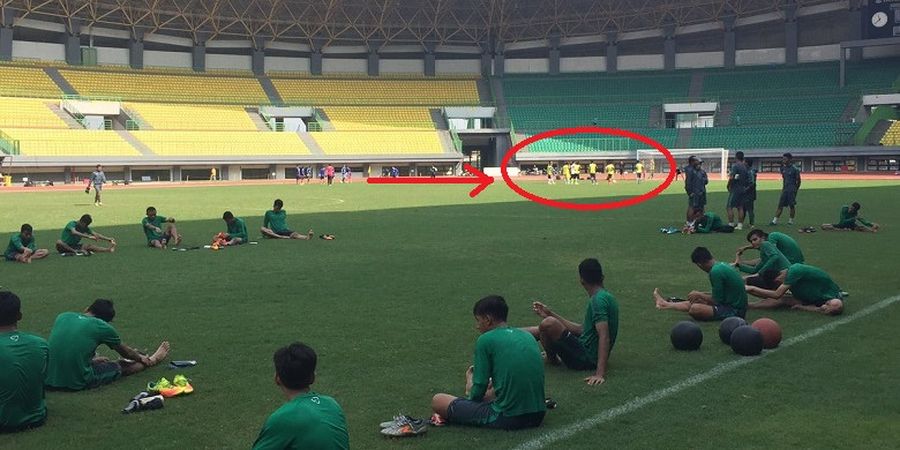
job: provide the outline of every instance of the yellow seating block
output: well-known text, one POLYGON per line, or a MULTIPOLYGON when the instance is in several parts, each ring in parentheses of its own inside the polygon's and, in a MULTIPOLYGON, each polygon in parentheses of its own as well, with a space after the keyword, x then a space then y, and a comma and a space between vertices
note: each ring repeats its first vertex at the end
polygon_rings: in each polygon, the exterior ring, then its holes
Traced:
POLYGON ((257 131, 256 127, 245 110, 241 106, 219 105, 193 105, 149 103, 126 103, 124 107, 137 113, 143 121, 150 125, 155 130, 192 130, 257 131))
POLYGON ((116 72, 73 70, 64 69, 59 71, 80 95, 114 97, 133 101, 191 103, 222 103, 256 105, 269 102, 257 79, 248 77, 234 77, 199 75, 151 74, 128 72, 116 72))
POLYGON ((41 157, 54 156, 74 157, 81 156, 131 156, 138 157, 142 155, 114 131, 104 131, 64 129, 3 128, 3 132, 13 139, 19 141, 21 154, 25 156, 37 156, 41 157))
POLYGON ((336 130, 345 131, 410 129, 433 130, 434 125, 428 108, 404 107, 327 107, 322 109, 336 130))
POLYGON ((42 69, 31 67, 0 66, 0 95, 39 97, 40 98, 58 98, 63 94, 55 83, 42 69))
POLYGON ((275 78, 271 80, 285 102, 315 105, 414 105, 431 106, 454 105, 475 105, 480 102, 475 80, 412 80, 380 79, 364 80, 321 79, 280 79, 275 78))
POLYGON ((44 99, 0 97, 0 127, 21 127, 44 128, 68 128, 67 124, 52 111, 48 108, 47 103, 54 100, 44 99))
POLYGON ((391 155, 414 154, 439 154, 444 153, 437 131, 399 131, 395 132, 387 131, 358 132, 352 131, 334 131, 314 133, 310 134, 327 155, 391 155))
POLYGON ((311 153, 296 133, 282 132, 244 131, 222 131, 218 132, 206 131, 193 132, 183 131, 157 131, 135 131, 131 132, 137 139, 146 145, 156 154, 162 156, 266 156, 289 155, 307 155, 311 153))
POLYGON ((880 142, 882 145, 891 146, 900 146, 900 121, 894 121, 890 127, 882 138, 880 142))

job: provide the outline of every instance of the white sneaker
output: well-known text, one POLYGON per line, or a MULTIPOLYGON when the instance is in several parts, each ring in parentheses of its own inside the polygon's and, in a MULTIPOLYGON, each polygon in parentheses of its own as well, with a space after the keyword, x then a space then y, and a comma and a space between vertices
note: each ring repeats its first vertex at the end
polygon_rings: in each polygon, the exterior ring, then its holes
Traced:
POLYGON ((735 227, 735 230, 741 230, 743 229, 743 225, 742 223, 738 223, 735 227))

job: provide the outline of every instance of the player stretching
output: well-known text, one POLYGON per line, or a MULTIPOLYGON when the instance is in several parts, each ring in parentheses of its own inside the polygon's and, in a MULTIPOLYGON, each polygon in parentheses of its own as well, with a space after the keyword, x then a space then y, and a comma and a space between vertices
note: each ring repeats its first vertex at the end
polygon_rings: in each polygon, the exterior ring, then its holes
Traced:
POLYGON ((155 207, 151 206, 146 209, 146 216, 142 221, 142 226, 148 242, 148 246, 160 249, 165 249, 169 242, 173 242, 176 247, 181 243, 182 236, 178 234, 175 224, 175 218, 158 215, 155 207))
POLYGON ((282 239, 297 239, 308 240, 312 238, 314 230, 310 229, 306 235, 291 231, 286 224, 286 213, 283 209, 283 201, 280 199, 276 199, 273 205, 273 209, 265 213, 263 225, 260 230, 264 236, 271 238, 282 239))
POLYGON ((691 291, 685 300, 674 299, 670 301, 663 297, 657 288, 653 293, 656 308, 662 310, 669 309, 686 312, 696 320, 721 320, 733 316, 745 317, 747 305, 747 295, 743 278, 735 269, 725 263, 716 261, 706 247, 696 247, 691 256, 691 261, 708 274, 712 289, 711 293, 696 291, 691 291))
POLYGON ((840 219, 838 223, 832 224, 823 224, 821 228, 826 231, 850 231, 852 230, 866 232, 877 232, 880 227, 877 223, 872 223, 857 215, 861 207, 857 201, 848 206, 843 206, 840 213, 840 219))
POLYGON ((115 239, 93 232, 89 227, 92 222, 92 217, 86 213, 77 221, 70 221, 66 226, 62 232, 61 237, 56 243, 56 248, 58 252, 64 255, 81 255, 83 250, 87 254, 98 252, 107 252, 111 253, 115 251, 117 245, 115 239), (95 241, 104 240, 110 243, 109 247, 101 247, 90 244, 81 245, 81 238, 91 239, 95 241))
POLYGON ((22 263, 31 263, 33 259, 41 259, 48 255, 47 249, 37 249, 33 233, 33 227, 29 224, 23 224, 20 228, 20 233, 14 235, 10 238, 8 246, 5 253, 5 259, 8 261, 16 261, 22 263))

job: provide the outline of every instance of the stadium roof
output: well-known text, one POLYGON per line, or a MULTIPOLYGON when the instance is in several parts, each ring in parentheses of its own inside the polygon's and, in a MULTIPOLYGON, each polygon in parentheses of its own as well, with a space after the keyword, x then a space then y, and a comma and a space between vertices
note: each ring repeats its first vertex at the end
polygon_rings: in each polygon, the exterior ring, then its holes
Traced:
POLYGON ((318 47, 335 44, 470 44, 485 44, 493 41, 514 42, 542 39, 554 36, 567 37, 602 35, 611 31, 624 32, 655 29, 668 25, 681 26, 715 22, 730 14, 738 18, 833 2, 835 0, 320 0, 1 0, 3 23, 11 23, 10 18, 26 18, 80 24, 82 28, 91 26, 128 29, 135 35, 158 33, 189 37, 199 42, 215 39, 252 39, 259 42, 272 40, 303 43, 318 47))

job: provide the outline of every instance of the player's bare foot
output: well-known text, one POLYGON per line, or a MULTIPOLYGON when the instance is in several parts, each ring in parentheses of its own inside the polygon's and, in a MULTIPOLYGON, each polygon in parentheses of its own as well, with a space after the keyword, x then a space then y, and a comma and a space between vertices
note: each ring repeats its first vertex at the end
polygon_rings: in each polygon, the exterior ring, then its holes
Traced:
POLYGON ((182 235, 179 234, 178 236, 177 234, 174 245, 177 247, 179 246, 182 241, 182 235))
POLYGON ((668 303, 664 297, 659 292, 658 288, 654 288, 653 295, 655 301, 656 309, 667 309, 668 303))
POLYGON ((151 365, 156 365, 167 357, 169 351, 170 345, 168 341, 163 341, 157 349, 149 358, 151 365))
POLYGON ((314 234, 313 229, 309 229, 307 235, 307 239, 310 240, 314 237, 314 234))

